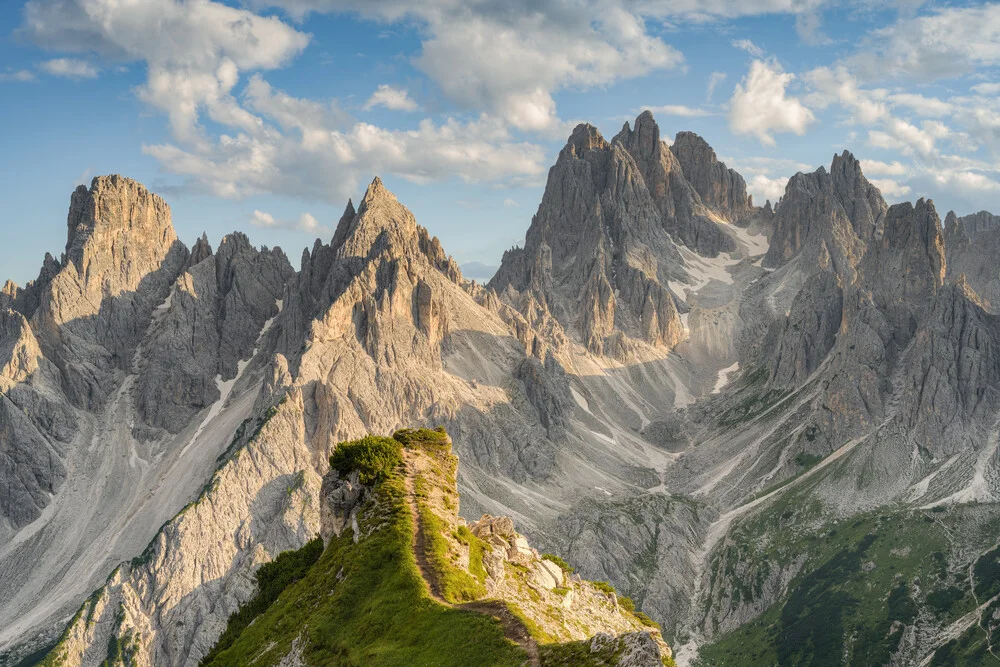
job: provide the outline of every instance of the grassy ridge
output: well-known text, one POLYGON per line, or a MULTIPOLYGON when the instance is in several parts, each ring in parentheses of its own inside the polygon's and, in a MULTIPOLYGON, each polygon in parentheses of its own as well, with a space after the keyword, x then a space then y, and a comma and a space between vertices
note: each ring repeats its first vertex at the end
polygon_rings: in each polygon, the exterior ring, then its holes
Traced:
MULTIPOLYGON (((243 628, 229 645, 203 664, 213 667, 276 664, 294 648, 306 664, 358 666, 511 666, 521 665, 526 657, 521 649, 506 639, 498 622, 489 616, 446 607, 430 600, 413 554, 411 544, 413 526, 406 502, 403 477, 397 464, 375 488, 359 515, 361 533, 373 532, 356 544, 350 531, 333 540, 300 580, 291 583, 253 623, 243 628)), ((364 455, 358 460, 374 460, 364 455)))

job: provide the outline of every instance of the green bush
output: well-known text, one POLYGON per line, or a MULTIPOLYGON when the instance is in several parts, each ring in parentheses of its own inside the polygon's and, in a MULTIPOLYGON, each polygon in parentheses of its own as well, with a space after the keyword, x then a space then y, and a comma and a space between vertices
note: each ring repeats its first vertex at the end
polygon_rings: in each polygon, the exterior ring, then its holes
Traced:
POLYGON ((413 448, 417 447, 439 449, 446 449, 450 448, 450 441, 446 432, 442 426, 435 429, 420 428, 416 429, 405 428, 396 431, 392 437, 403 446, 409 448, 413 448))
POLYGON ((617 593, 615 589, 609 582, 599 581, 591 582, 595 588, 600 591, 608 595, 617 593))
POLYGON ((567 574, 573 574, 574 568, 567 563, 564 559, 554 554, 546 553, 541 556, 542 559, 550 561, 558 566, 567 574))
POLYGON ((953 606, 965 597, 965 592, 959 588, 953 586, 942 589, 936 590, 928 594, 926 599, 929 606, 939 613, 943 613, 950 612, 953 606))
POLYGON ((643 625, 660 629, 660 625, 643 612, 639 611, 634 611, 633 614, 643 625))
POLYGON ((631 613, 635 613, 636 607, 634 601, 630 597, 622 596, 618 597, 618 601, 619 605, 631 613))
POLYGON ((355 471, 359 472, 359 479, 361 483, 368 485, 384 480, 395 468, 402 464, 402 445, 394 439, 377 436, 367 436, 358 440, 340 443, 330 458, 330 466, 342 476, 346 476, 355 471))

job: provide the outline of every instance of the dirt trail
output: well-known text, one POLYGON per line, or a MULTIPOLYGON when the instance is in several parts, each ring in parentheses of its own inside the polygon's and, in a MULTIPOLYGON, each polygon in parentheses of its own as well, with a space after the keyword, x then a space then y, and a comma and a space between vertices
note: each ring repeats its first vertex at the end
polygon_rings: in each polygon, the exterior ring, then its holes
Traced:
POLYGON ((528 657, 526 664, 530 667, 541 667, 538 646, 521 620, 510 611, 506 604, 498 600, 479 600, 457 605, 450 603, 441 596, 438 583, 426 555, 426 535, 418 514, 414 485, 415 475, 422 470, 417 456, 405 451, 404 456, 406 469, 405 482, 406 499, 411 515, 413 553, 419 570, 427 588, 429 595, 437 602, 448 607, 492 616, 500 622, 506 638, 516 643, 524 650, 528 657))

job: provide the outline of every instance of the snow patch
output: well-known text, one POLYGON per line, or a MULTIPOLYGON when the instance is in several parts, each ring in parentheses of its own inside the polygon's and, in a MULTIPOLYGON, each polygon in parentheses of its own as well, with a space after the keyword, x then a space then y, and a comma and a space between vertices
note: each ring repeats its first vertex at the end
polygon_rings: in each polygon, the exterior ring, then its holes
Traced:
POLYGON ((249 358, 239 361, 237 365, 237 373, 231 380, 223 380, 221 374, 216 376, 215 381, 221 397, 213 403, 208 413, 197 429, 193 436, 181 451, 180 456, 184 455, 203 433, 205 429, 222 411, 235 385, 242 377, 249 364, 257 354, 261 343, 273 324, 278 315, 283 311, 283 300, 277 300, 276 305, 278 312, 275 316, 267 320, 264 324, 249 358))

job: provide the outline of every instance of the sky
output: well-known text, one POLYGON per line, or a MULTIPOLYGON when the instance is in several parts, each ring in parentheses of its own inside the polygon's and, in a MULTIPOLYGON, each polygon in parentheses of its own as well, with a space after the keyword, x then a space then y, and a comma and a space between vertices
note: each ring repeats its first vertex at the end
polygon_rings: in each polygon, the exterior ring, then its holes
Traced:
POLYGON ((834 153, 850 149, 889 202, 933 197, 940 214, 1000 209, 1000 4, 851 0, 184 0, 6 0, 0 16, 0 276, 23 284, 37 275, 44 252, 63 252, 70 192, 98 174, 119 173, 136 179, 169 201, 178 234, 189 246, 205 231, 215 246, 225 233, 242 230, 256 243, 282 247, 297 267, 301 251, 319 237, 328 241, 349 197, 357 201, 377 174, 458 261, 494 267, 505 249, 520 243, 541 198, 548 170, 576 123, 589 121, 610 138, 643 109, 652 109, 666 140, 682 129, 698 132, 745 178, 756 202, 778 200, 790 175, 829 164, 834 153))

